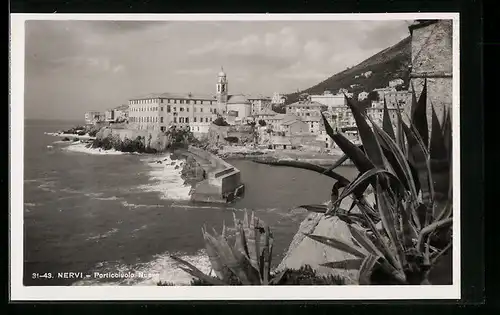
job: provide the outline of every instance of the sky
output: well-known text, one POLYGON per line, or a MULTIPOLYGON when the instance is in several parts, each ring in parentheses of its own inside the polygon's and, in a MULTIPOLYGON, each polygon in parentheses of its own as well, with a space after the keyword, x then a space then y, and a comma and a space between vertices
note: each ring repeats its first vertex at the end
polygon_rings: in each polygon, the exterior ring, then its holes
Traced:
POLYGON ((29 119, 83 119, 85 112, 91 110, 103 110, 127 103, 129 98, 150 93, 215 93, 217 74, 222 67, 227 74, 229 94, 260 94, 270 96, 275 92, 290 93, 310 87, 347 68, 355 65, 383 49, 393 45, 409 35, 408 26, 410 21, 397 20, 387 21, 207 21, 201 22, 181 21, 55 21, 26 21, 25 48, 25 117, 29 119))

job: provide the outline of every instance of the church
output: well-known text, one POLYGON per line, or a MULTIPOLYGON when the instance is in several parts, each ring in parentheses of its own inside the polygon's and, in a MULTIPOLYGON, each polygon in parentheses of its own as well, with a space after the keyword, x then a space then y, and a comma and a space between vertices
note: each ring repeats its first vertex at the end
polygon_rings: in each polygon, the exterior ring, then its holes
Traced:
POLYGON ((173 93, 167 93, 151 94, 129 99, 129 124, 131 128, 141 130, 151 130, 166 131, 170 126, 188 127, 195 133, 207 133, 211 123, 218 117, 222 117, 230 124, 237 124, 242 122, 254 113, 260 111, 271 98, 261 96, 251 97, 240 94, 229 94, 227 74, 221 69, 217 76, 216 89, 216 93, 212 95, 208 94, 197 94, 189 93, 185 94, 173 93))

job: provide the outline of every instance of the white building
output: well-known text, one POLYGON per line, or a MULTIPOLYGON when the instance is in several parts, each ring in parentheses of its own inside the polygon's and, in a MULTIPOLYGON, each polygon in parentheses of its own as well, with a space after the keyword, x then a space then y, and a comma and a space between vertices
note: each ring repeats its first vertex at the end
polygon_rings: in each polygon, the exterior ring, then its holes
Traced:
POLYGON ((334 94, 336 95, 333 94, 329 91, 325 91, 323 94, 319 95, 310 95, 310 98, 311 102, 315 102, 320 104, 325 105, 329 108, 333 108, 341 106, 347 106, 346 102, 345 97, 342 93, 334 94))
POLYGON ((360 101, 364 100, 368 97, 369 93, 367 92, 363 91, 359 93, 358 96, 358 101, 360 101))
POLYGON ((102 112, 93 110, 95 111, 89 111, 85 113, 85 120, 86 124, 96 124, 94 123, 105 121, 106 117, 106 114, 102 112))
POLYGON ((273 104, 284 104, 286 101, 286 96, 277 92, 275 92, 272 97, 271 102, 273 104))

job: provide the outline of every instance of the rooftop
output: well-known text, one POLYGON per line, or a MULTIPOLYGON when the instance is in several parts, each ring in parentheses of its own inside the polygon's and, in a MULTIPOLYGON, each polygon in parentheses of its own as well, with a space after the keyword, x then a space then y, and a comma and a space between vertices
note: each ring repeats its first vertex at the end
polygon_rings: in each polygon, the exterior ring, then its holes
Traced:
POLYGON ((181 99, 204 100, 214 100, 216 99, 215 95, 211 94, 204 94, 182 93, 151 93, 144 95, 140 96, 131 98, 130 100, 134 100, 155 99, 164 99, 168 98, 175 99, 181 99))
POLYGON ((293 107, 302 106, 319 107, 324 106, 323 104, 316 102, 312 101, 308 101, 304 102, 299 101, 294 103, 287 105, 293 107))
POLYGON ((239 94, 237 95, 230 95, 229 94, 227 103, 230 104, 248 104, 250 103, 248 99, 243 94, 239 94))

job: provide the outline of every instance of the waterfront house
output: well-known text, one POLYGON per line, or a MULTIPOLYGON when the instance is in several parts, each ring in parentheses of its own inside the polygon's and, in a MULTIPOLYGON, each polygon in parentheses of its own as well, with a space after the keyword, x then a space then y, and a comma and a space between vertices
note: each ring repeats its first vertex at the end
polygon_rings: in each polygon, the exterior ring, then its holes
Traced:
POLYGON ((98 111, 94 111, 96 110, 92 111, 89 111, 85 113, 85 120, 86 124, 94 124, 105 121, 106 116, 105 113, 98 111))
POLYGON ((242 94, 237 94, 233 95, 228 93, 228 80, 225 72, 222 69, 218 74, 215 94, 173 93, 156 93, 138 97, 131 98, 129 101, 129 124, 130 128, 141 130, 152 130, 165 131, 172 126, 181 127, 188 127, 197 137, 207 133, 212 122, 218 117, 222 117, 227 120, 230 120, 234 124, 242 120, 251 115, 251 110, 252 104, 248 98, 242 94))

